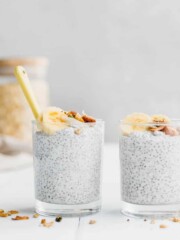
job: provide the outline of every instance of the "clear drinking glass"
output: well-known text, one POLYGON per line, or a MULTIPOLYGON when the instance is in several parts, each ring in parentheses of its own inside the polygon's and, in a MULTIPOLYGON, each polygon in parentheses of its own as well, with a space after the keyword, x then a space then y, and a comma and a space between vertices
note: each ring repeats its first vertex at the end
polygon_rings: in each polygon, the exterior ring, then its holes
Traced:
POLYGON ((98 120, 92 124, 87 123, 83 125, 85 127, 69 127, 59 131, 52 135, 49 135, 38 129, 37 122, 33 122, 33 151, 34 165, 35 187, 36 208, 36 212, 43 215, 56 215, 60 214, 66 216, 75 216, 84 215, 97 212, 101 209, 101 178, 102 160, 104 137, 104 121, 98 120))
POLYGON ((121 130, 120 137, 121 187, 122 211, 125 215, 139 216, 159 216, 174 215, 180 212, 180 120, 173 120, 167 124, 138 124, 135 126, 121 122, 120 127, 121 130))

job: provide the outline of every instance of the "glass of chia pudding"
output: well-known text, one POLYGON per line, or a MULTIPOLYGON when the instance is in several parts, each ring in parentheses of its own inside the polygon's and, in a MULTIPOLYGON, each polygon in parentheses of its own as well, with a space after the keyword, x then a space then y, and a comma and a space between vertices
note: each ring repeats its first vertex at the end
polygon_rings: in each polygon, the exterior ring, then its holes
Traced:
POLYGON ((120 122, 120 148, 121 184, 122 212, 127 215, 134 216, 164 216, 177 214, 180 210, 180 120, 174 120, 162 115, 156 115, 150 116, 143 113, 133 113, 120 122))
POLYGON ((99 211, 101 207, 101 176, 104 135, 104 122, 101 120, 97 120, 85 114, 80 115, 79 113, 72 111, 67 112, 55 107, 48 107, 41 115, 39 121, 33 121, 33 150, 34 166, 35 186, 36 212, 43 215, 56 215, 60 214, 66 216, 79 216, 94 213, 99 211))

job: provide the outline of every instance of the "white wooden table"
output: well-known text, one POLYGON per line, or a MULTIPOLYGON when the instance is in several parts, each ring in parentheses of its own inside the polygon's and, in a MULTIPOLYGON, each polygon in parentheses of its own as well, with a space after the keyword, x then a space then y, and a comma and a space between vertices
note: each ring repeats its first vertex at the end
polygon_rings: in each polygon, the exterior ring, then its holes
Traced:
MULTIPOLYGON (((11 217, 5 218, 0 218, 0 240, 22 240, 81 240, 107 240, 111 239, 116 240, 144 239, 171 240, 175 240, 180 239, 180 223, 173 223, 168 220, 157 220, 155 224, 151 224, 150 221, 144 221, 144 219, 131 219, 128 222, 126 217, 120 214, 120 194, 119 171, 118 145, 106 145, 105 148, 103 172, 103 207, 101 213, 81 218, 63 218, 62 222, 56 224, 50 228, 45 228, 39 225, 42 217, 36 218, 38 219, 31 218, 34 212, 33 174, 32 167, 24 169, 8 172, 0 172, 0 208, 7 210, 16 209, 14 210, 19 210, 21 215, 29 215, 31 220, 23 221, 12 221, 11 217), (90 219, 97 220, 96 224, 92 225, 88 224, 90 219), (168 226, 168 228, 164 229, 159 228, 160 223, 168 226)), ((54 220, 54 218, 46 218, 49 220, 54 220)))

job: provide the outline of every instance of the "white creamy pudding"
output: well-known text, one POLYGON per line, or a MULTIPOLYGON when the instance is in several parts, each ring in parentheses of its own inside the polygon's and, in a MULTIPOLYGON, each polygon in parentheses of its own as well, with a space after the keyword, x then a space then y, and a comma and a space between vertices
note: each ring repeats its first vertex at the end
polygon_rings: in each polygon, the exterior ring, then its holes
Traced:
POLYGON ((35 178, 35 187, 36 199, 46 203, 61 204, 65 205, 68 204, 85 204, 96 201, 101 200, 101 191, 100 187, 101 181, 101 166, 102 160, 103 138, 103 133, 104 129, 102 121, 97 121, 93 127, 88 127, 81 129, 80 133, 76 134, 76 129, 70 127, 59 131, 51 136, 43 132, 36 132, 33 139, 35 178))
POLYGON ((127 136, 122 136, 120 139, 120 154, 121 164, 122 196, 122 200, 130 203, 143 204, 160 204, 175 203, 180 202, 180 136, 170 136, 160 132, 159 134, 154 134, 151 132, 135 132, 127 136))

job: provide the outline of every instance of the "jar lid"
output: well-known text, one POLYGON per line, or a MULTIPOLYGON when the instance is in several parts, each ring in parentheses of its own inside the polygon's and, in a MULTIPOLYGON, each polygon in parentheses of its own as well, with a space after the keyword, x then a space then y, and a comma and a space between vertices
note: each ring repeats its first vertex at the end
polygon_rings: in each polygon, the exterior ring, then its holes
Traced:
POLYGON ((20 65, 21 65, 26 68, 27 72, 32 76, 38 76, 43 77, 46 73, 46 68, 49 62, 47 58, 45 57, 26 57, 22 58, 4 58, 0 59, 0 76, 14 76, 14 67, 20 65))
POLYGON ((48 65, 48 59, 45 57, 25 57, 23 58, 4 58, 0 59, 0 67, 14 67, 18 65, 31 66, 44 66, 48 65))

